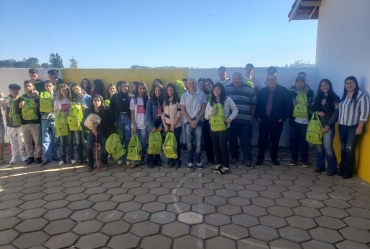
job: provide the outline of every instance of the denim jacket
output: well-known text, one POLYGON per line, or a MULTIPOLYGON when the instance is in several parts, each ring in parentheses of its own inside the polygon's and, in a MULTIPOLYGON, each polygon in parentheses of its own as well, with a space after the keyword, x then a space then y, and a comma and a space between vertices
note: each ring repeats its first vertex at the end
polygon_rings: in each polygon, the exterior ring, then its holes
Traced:
POLYGON ((157 115, 160 121, 160 125, 159 127, 163 128, 163 124, 161 119, 161 115, 158 116, 157 114, 157 110, 158 106, 157 103, 155 103, 149 98, 146 105, 146 123, 148 131, 149 131, 153 128, 155 128, 155 124, 154 123, 157 117, 157 115))

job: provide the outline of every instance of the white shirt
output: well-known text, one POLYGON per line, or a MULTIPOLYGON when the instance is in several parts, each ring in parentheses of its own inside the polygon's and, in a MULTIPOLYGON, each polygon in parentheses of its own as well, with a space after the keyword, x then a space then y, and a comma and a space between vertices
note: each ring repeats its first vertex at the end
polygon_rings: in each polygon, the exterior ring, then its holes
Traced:
MULTIPOLYGON (((180 105, 185 106, 185 109, 191 119, 196 118, 197 118, 202 108, 202 104, 206 104, 207 103, 206 98, 204 93, 197 90, 194 94, 190 94, 188 90, 183 94, 181 98, 180 105)), ((203 120, 203 117, 200 119, 203 120)))
POLYGON ((54 103, 54 111, 58 111, 62 110, 67 113, 69 112, 70 106, 71 101, 67 98, 63 98, 63 100, 60 100, 62 101, 56 99, 54 103))
MULTIPOLYGON (((134 115, 137 129, 145 129, 146 127, 145 116, 145 112, 144 103, 143 99, 138 97, 137 99, 137 103, 135 105, 135 98, 132 98, 130 101, 130 110, 134 110, 134 115)), ((131 126, 132 128, 132 125, 131 126)))

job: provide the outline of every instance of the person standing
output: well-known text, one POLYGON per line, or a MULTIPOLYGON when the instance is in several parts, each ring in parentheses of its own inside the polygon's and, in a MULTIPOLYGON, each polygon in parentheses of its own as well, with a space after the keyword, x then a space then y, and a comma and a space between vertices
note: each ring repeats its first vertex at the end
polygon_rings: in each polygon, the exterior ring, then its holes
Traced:
POLYGON ((323 132, 322 144, 316 145, 316 167, 314 171, 316 173, 320 173, 325 170, 325 158, 327 162, 327 176, 334 176, 337 172, 337 160, 333 146, 333 141, 335 133, 335 123, 338 119, 339 107, 340 98, 336 95, 332 88, 332 83, 327 79, 322 79, 320 82, 316 97, 314 103, 313 103, 310 111, 317 112, 321 123, 323 128, 322 132, 323 132))
POLYGON ((258 153, 256 165, 261 165, 264 161, 266 149, 269 141, 271 144, 271 149, 270 154, 273 165, 280 165, 278 158, 279 141, 283 128, 283 123, 289 116, 292 109, 292 104, 290 98, 289 91, 284 87, 277 85, 277 77, 273 74, 271 74, 266 77, 267 87, 260 90, 257 97, 256 110, 255 116, 259 123, 258 153))
POLYGON ((231 163, 234 164, 238 162, 239 155, 238 146, 238 137, 241 144, 241 148, 243 156, 243 164, 248 167, 252 167, 251 139, 255 109, 256 97, 253 89, 249 84, 243 83, 242 74, 237 72, 232 75, 232 84, 225 86, 226 95, 231 98, 237 107, 238 111, 238 115, 230 125, 230 134, 229 141, 231 158, 231 163))
POLYGON ((211 131, 210 131, 213 143, 214 150, 217 163, 216 167, 214 168, 214 172, 221 174, 226 174, 230 172, 229 161, 229 155, 227 145, 229 137, 229 130, 230 124, 237 116, 238 110, 235 104, 231 98, 226 96, 225 88, 221 83, 217 83, 214 87, 212 93, 210 102, 207 103, 205 114, 205 120, 212 120, 212 116, 213 117, 219 114, 216 105, 220 104, 224 113, 223 117, 222 117, 225 123, 225 130, 221 129, 218 131, 213 131, 211 125, 211 131))
POLYGON ((350 76, 345 79, 343 96, 339 105, 339 116, 338 120, 339 128, 339 135, 341 146, 341 151, 340 174, 344 180, 352 177, 355 166, 355 150, 357 137, 363 133, 363 128, 368 119, 370 104, 368 94, 360 90, 357 79, 353 76, 350 76))
POLYGON ((187 146, 188 160, 188 169, 193 169, 193 162, 197 167, 199 169, 203 169, 203 166, 201 162, 201 141, 203 125, 204 116, 206 105, 206 99, 205 94, 197 89, 197 81, 193 78, 188 78, 187 83, 188 91, 184 93, 181 97, 180 106, 181 104, 181 112, 185 120, 185 129, 187 146), (194 158, 194 150, 195 152, 195 161, 194 158))
POLYGON ((231 82, 230 78, 227 78, 227 71, 226 67, 222 66, 218 69, 219 81, 216 83, 221 83, 225 86, 229 84, 231 84, 231 82))
POLYGON ((38 91, 36 92, 41 93, 43 91, 45 91, 44 84, 44 82, 39 79, 38 78, 38 70, 36 69, 29 69, 29 75, 30 79, 33 83, 35 87, 35 91, 38 91))

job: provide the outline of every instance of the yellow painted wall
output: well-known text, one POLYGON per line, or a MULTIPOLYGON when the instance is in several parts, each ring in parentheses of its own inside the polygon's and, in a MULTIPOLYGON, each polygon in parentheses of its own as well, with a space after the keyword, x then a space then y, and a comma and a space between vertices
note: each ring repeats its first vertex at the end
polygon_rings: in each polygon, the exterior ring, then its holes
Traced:
POLYGON ((69 83, 71 82, 76 83, 81 83, 83 78, 88 78, 91 82, 95 79, 101 79, 106 86, 113 83, 115 84, 119 81, 124 80, 128 81, 130 83, 134 81, 145 82, 150 90, 153 80, 157 78, 161 79, 164 85, 175 80, 186 78, 188 77, 188 69, 62 69, 62 77, 64 82, 69 83))
MULTIPOLYGON (((370 183, 370 150, 369 152, 370 144, 370 131, 368 127, 370 127, 370 121, 368 121, 366 125, 362 136, 360 136, 357 142, 356 147, 356 168, 355 172, 357 176, 369 183, 370 183)), ((337 156, 338 163, 338 165, 341 159, 340 148, 340 142, 339 137, 338 126, 336 123, 336 132, 333 143, 334 148, 336 156, 337 156)))

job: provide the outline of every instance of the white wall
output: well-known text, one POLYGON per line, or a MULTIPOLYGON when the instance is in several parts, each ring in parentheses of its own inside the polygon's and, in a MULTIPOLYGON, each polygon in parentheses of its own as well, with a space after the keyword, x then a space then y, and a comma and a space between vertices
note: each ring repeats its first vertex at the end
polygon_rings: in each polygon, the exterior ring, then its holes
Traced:
MULTIPOLYGON (((307 83, 313 90, 316 93, 320 79, 318 77, 317 72, 317 68, 287 68, 283 67, 278 69, 277 76, 279 84, 289 89, 289 88, 295 84, 295 79, 299 72, 304 71, 307 75, 307 83)), ((189 69, 188 76, 189 77, 197 79, 202 77, 205 78, 210 78, 216 83, 219 79, 218 74, 218 69, 217 68, 213 69, 189 69)), ((289 141, 290 133, 290 129, 288 120, 284 123, 284 127, 280 142, 280 146, 286 147, 290 145, 289 141)), ((263 67, 259 68, 255 68, 253 76, 255 76, 257 80, 264 82, 267 75, 267 68, 263 67)), ((252 145, 257 145, 258 135, 258 123, 255 120, 253 130, 252 145)), ((233 72, 239 72, 243 74, 245 73, 244 68, 227 68, 228 75, 231 79, 233 72)))
POLYGON ((326 78, 330 79, 334 86, 333 88, 340 97, 343 92, 343 84, 346 77, 353 75, 358 79, 360 88, 370 92, 370 0, 323 0, 321 4, 318 23, 317 50, 316 60, 318 69, 318 76, 322 78, 326 78))

